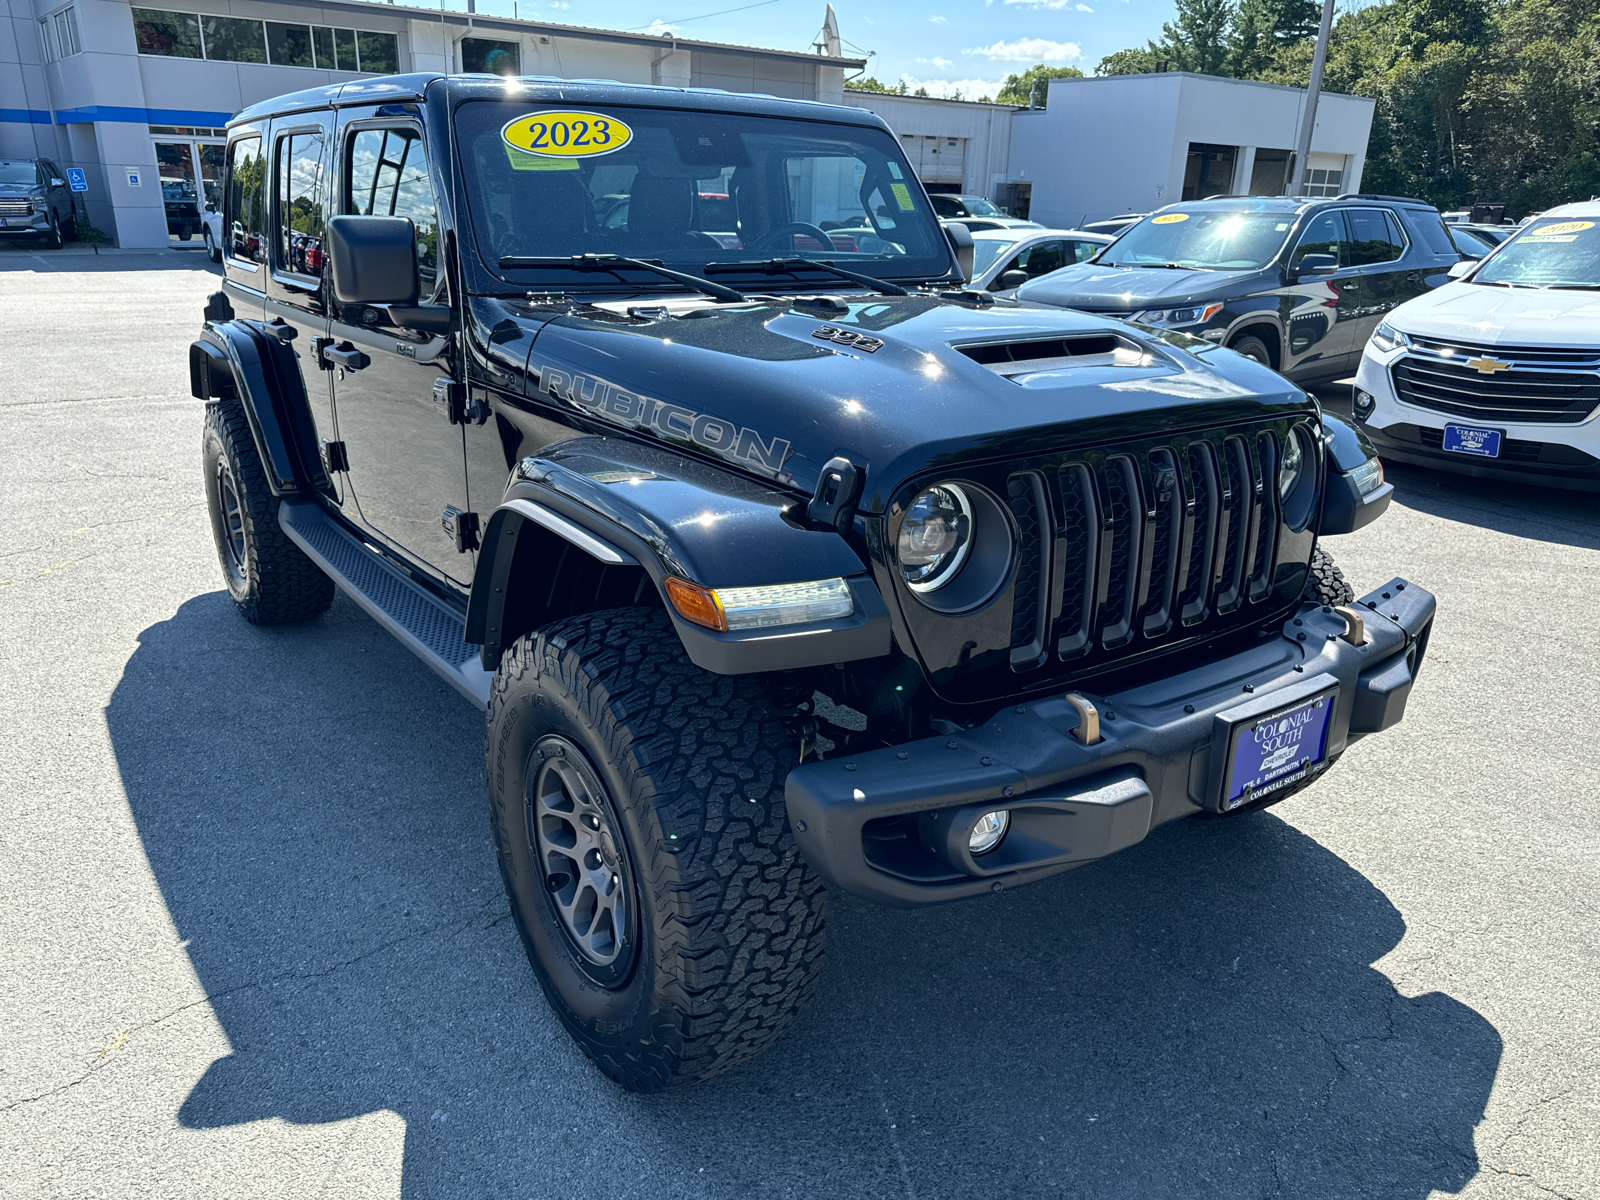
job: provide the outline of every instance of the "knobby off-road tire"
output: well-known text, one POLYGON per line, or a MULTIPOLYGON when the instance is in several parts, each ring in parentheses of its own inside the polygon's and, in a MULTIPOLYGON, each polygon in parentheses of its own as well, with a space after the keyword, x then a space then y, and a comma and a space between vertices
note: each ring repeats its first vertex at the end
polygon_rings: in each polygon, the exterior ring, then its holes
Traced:
POLYGON ((333 602, 334 584, 283 532, 278 521, 278 498, 272 495, 240 401, 227 399, 208 402, 203 435, 203 465, 208 508, 225 583, 242 616, 253 624, 280 624, 305 620, 325 612, 333 602))
POLYGON ((499 865, 527 954, 550 1004, 576 1042, 610 1079, 633 1092, 654 1092, 727 1069, 763 1051, 795 1021, 813 994, 824 957, 826 896, 822 882, 801 858, 788 826, 783 791, 798 746, 757 678, 715 676, 691 664, 663 610, 620 609, 559 621, 520 639, 506 652, 493 684, 487 719, 486 782, 499 865), (573 898, 575 861, 561 855, 581 823, 596 826, 576 848, 599 848, 587 858, 601 872, 595 897, 628 940, 609 942, 588 936, 583 951, 567 912, 593 907, 573 898), (563 817, 550 808, 565 803, 553 781, 561 774, 591 794, 563 817))
POLYGON ((1305 598, 1327 606, 1349 605, 1355 598, 1354 591, 1328 552, 1319 546, 1314 552, 1304 592, 1305 598))

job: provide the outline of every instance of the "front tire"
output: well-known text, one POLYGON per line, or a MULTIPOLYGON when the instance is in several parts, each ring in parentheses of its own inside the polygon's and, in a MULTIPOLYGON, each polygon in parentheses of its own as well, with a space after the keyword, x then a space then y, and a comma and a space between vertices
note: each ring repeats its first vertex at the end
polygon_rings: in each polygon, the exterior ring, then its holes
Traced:
POLYGON ((1269 368, 1273 368, 1273 364, 1270 351, 1264 341, 1254 336, 1246 336, 1236 339, 1228 348, 1269 368))
POLYGON ((334 582, 285 535, 278 522, 278 499, 272 495, 240 401, 225 399, 208 403, 203 435, 203 469, 212 527, 226 586, 240 613, 252 624, 280 624, 306 620, 327 611, 334 597, 334 582))
POLYGON ((624 608, 563 620, 518 640, 506 653, 495 679, 487 714, 486 773, 492 832, 508 897, 531 964, 552 1008, 581 1049, 612 1080, 632 1092, 654 1092, 727 1069, 763 1051, 793 1023, 814 993, 824 954, 826 895, 820 880, 802 860, 787 824, 783 782, 797 761, 796 743, 757 678, 713 676, 690 663, 664 611, 624 608))
POLYGON ((59 217, 53 209, 48 214, 48 227, 44 239, 45 248, 53 250, 57 250, 63 247, 63 236, 59 217))
POLYGON ((221 261, 221 252, 214 239, 209 226, 203 228, 203 234, 206 252, 210 262, 217 263, 221 261))

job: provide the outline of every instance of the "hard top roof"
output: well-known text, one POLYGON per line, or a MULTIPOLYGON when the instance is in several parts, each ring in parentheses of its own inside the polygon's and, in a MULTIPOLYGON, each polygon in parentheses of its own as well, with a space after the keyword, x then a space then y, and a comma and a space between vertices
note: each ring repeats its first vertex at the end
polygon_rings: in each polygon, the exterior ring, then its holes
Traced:
POLYGON ((1175 202, 1158 211, 1169 211, 1177 209, 1206 211, 1299 213, 1311 208, 1339 203, 1386 202, 1408 207, 1433 208, 1424 200, 1404 197, 1369 194, 1345 194, 1335 197, 1311 197, 1219 196, 1206 199, 1175 202))
POLYGON ((247 107, 229 122, 229 127, 294 112, 324 108, 420 101, 431 86, 446 86, 452 99, 507 99, 566 103, 625 104, 734 112, 836 122, 886 129, 881 116, 857 107, 703 88, 686 88, 626 83, 610 80, 455 73, 447 76, 431 72, 378 77, 292 92, 247 107))

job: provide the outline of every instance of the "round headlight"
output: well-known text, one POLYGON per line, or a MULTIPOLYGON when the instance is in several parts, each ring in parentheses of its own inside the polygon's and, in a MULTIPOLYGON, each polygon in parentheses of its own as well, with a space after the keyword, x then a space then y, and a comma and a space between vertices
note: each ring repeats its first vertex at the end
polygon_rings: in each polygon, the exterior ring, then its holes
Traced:
POLYGON ((1292 434, 1283 443, 1278 475, 1278 488, 1280 495, 1280 501, 1287 501, 1305 467, 1305 457, 1300 438, 1292 434))
POLYGON ((897 558, 908 586, 915 592, 930 592, 944 585, 957 575, 972 545, 973 515, 970 499, 962 488, 953 484, 943 484, 924 490, 912 501, 901 523, 897 545, 897 558))
POLYGON ((1278 479, 1280 509, 1284 522, 1293 529, 1300 530, 1308 525, 1318 493, 1315 446, 1312 440, 1312 427, 1308 424, 1300 424, 1293 428, 1282 443, 1278 479))
POLYGON ((982 814, 974 826, 969 838, 969 850, 975 856, 984 854, 996 847, 1004 837, 1009 827, 1010 813, 1005 810, 997 810, 982 814))

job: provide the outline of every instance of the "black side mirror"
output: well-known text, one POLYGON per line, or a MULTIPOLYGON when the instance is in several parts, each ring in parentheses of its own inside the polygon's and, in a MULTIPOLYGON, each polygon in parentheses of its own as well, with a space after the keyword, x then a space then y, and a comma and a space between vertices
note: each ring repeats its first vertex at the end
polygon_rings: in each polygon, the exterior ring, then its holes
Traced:
POLYGON ((1339 269, 1337 258, 1333 255, 1327 254, 1310 253, 1303 256, 1295 270, 1296 276, 1303 276, 1331 275, 1339 269))
POLYGON ((334 216, 326 222, 324 242, 335 300, 342 305, 413 305, 417 297, 418 281, 414 224, 408 217, 334 216))
POLYGON ((1007 290, 1016 288, 1029 281, 1030 277, 1026 271, 1019 269, 1012 269, 1002 273, 996 282, 997 290, 1007 290))
POLYGON ((207 202, 204 206, 204 211, 207 213, 215 213, 217 210, 214 202, 207 202))
POLYGON ((970 281, 973 275, 974 257, 974 244, 971 232, 963 225, 949 223, 942 225, 956 259, 963 279, 970 281))

